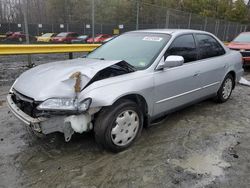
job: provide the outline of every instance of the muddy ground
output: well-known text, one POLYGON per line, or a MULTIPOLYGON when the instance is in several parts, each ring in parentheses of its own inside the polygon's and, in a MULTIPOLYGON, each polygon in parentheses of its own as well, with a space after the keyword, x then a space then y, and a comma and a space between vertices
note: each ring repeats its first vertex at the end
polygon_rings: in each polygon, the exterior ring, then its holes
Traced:
MULTIPOLYGON (((11 65, 20 66, 16 61, 11 62, 10 57, 5 57, 8 62, 2 63, 2 67, 9 70, 8 74, 1 69, 2 78, 7 80, 2 82, 0 94, 0 187, 40 187, 56 187, 60 188, 77 187, 91 188, 98 187, 112 187, 116 188, 129 187, 160 187, 181 188, 200 187, 213 188, 220 187, 225 188, 250 187, 250 87, 242 86, 237 86, 228 102, 223 104, 217 104, 210 100, 197 104, 168 116, 164 122, 144 130, 140 139, 130 149, 118 154, 113 154, 102 150, 97 147, 92 133, 81 135, 74 135, 70 143, 65 143, 63 135, 59 134, 52 134, 38 140, 26 127, 9 112, 5 100, 11 82, 6 74, 14 76, 23 70, 14 68, 10 71, 7 66, 11 65)), ((250 71, 245 73, 245 78, 250 79, 250 71)), ((55 59, 67 57, 60 56, 55 59)), ((26 62, 24 57, 23 64, 26 62)))

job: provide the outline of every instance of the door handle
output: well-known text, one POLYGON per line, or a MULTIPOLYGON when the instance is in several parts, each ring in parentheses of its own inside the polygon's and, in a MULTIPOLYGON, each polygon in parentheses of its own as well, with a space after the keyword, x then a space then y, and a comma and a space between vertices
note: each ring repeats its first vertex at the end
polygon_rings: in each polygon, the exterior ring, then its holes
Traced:
POLYGON ((196 77, 200 75, 200 72, 197 72, 192 76, 196 77))

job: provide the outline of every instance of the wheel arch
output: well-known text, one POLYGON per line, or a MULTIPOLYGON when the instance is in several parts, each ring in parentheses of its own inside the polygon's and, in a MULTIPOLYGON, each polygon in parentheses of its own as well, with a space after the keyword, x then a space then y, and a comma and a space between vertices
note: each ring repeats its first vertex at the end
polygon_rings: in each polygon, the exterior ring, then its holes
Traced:
POLYGON ((225 75, 228 75, 229 74, 233 76, 234 81, 233 86, 233 90, 235 88, 236 82, 236 73, 232 70, 230 71, 225 75))
POLYGON ((148 113, 148 105, 146 100, 142 95, 138 94, 128 94, 123 96, 122 96, 115 101, 114 103, 115 103, 123 99, 131 100, 132 101, 136 103, 140 108, 141 110, 142 108, 143 115, 147 115, 148 113))

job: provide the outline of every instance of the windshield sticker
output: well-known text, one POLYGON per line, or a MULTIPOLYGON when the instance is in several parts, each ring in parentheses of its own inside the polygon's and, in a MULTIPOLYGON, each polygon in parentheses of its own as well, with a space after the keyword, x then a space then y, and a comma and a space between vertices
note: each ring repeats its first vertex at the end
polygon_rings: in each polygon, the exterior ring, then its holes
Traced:
POLYGON ((143 40, 146 41, 150 41, 159 42, 164 38, 158 37, 144 37, 143 40))

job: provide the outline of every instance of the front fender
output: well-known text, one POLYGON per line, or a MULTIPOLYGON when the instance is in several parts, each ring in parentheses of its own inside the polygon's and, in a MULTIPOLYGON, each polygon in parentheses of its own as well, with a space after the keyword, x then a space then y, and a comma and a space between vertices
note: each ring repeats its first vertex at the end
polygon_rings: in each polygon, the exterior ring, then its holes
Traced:
POLYGON ((152 77, 152 73, 147 76, 142 76, 134 78, 123 80, 125 79, 120 79, 116 77, 103 80, 92 83, 86 90, 82 92, 80 98, 92 98, 92 103, 90 107, 90 108, 108 106, 112 105, 114 102, 127 95, 136 94, 142 96, 145 100, 147 104, 148 108, 149 114, 151 114, 153 108, 152 106, 153 102, 153 98, 154 80, 152 77), (112 82, 113 79, 114 82, 112 82))

